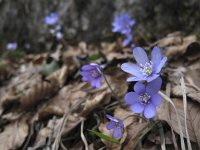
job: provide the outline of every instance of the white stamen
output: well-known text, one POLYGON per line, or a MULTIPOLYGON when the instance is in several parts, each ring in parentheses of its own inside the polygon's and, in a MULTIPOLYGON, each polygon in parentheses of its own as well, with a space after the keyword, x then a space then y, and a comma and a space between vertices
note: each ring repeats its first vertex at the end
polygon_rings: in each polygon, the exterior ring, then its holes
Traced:
POLYGON ((145 94, 140 96, 140 98, 141 102, 145 104, 148 103, 149 103, 150 95, 149 96, 146 92, 145 94))
POLYGON ((140 71, 145 75, 150 75, 152 72, 152 68, 153 64, 150 60, 150 62, 147 62, 143 65, 144 64, 140 64, 141 68, 140 71))

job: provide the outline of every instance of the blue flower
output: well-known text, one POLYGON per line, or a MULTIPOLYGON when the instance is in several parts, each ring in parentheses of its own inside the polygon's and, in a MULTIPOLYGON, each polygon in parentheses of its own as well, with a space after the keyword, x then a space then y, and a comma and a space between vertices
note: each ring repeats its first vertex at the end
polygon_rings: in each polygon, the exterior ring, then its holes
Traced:
POLYGON ((10 42, 12 43, 7 43, 6 48, 8 49, 6 50, 15 51, 17 49, 18 45, 16 42, 10 42))
POLYGON ((128 13, 121 13, 121 14, 117 16, 116 15, 112 24, 113 28, 112 31, 115 32, 120 32, 122 34, 129 35, 131 33, 131 29, 134 24, 135 24, 135 20, 133 18, 132 20, 128 13))
POLYGON ((113 117, 110 115, 106 114, 106 116, 109 120, 110 118, 110 122, 107 123, 106 128, 109 130, 113 129, 113 134, 114 138, 118 139, 122 137, 122 134, 124 126, 123 121, 114 117, 113 117))
POLYGON ((127 46, 130 42, 131 44, 132 39, 132 35, 130 34, 126 36, 126 39, 124 39, 123 44, 125 46, 127 46))
POLYGON ((127 79, 128 82, 133 81, 138 81, 145 80, 148 82, 149 82, 155 79, 160 76, 160 72, 162 68, 166 62, 167 61, 167 57, 162 57, 162 54, 159 48, 158 47, 154 47, 152 52, 151 55, 151 61, 149 60, 145 51, 140 47, 137 47, 133 49, 133 54, 136 60, 138 65, 137 65, 130 63, 124 63, 121 65, 121 69, 126 72, 134 76, 127 79))
POLYGON ((91 64, 82 66, 82 68, 80 69, 82 69, 81 73, 82 77, 82 81, 89 82, 90 82, 92 87, 95 88, 99 88, 101 84, 102 78, 103 80, 102 74, 100 68, 100 66, 98 64, 92 63, 91 64))
POLYGON ((55 25, 58 21, 59 18, 57 13, 56 12, 52 12, 47 16, 46 16, 44 20, 47 25, 55 25))
POLYGON ((126 102, 130 105, 131 105, 131 110, 136 113, 140 113, 144 112, 144 115, 148 120, 156 115, 156 107, 160 105, 162 101, 162 97, 158 94, 159 89, 160 90, 162 83, 162 81, 160 77, 158 77, 158 78, 150 82, 145 85, 141 82, 136 82, 136 84, 134 86, 134 91, 136 92, 128 92, 125 96, 124 98, 126 102))
POLYGON ((56 39, 60 40, 61 39, 63 38, 63 35, 61 31, 57 31, 59 32, 56 32, 56 39))

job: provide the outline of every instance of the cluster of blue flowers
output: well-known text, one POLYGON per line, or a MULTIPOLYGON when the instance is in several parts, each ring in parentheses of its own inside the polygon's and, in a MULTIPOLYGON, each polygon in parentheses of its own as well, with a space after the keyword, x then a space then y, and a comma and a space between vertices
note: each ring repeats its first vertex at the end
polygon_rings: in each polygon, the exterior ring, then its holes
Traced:
MULTIPOLYGON (((162 101, 162 97, 157 93, 161 88, 162 83, 162 79, 160 77, 160 73, 167 60, 167 57, 163 57, 161 52, 158 47, 154 47, 151 54, 151 59, 150 61, 145 51, 140 47, 131 48, 134 54, 133 55, 137 63, 138 64, 128 63, 123 63, 120 68, 125 72, 133 75, 127 79, 128 82, 133 81, 137 81, 132 89, 135 91, 126 93, 124 98, 126 103, 130 105, 130 108, 133 112, 138 114, 143 113, 146 119, 150 119, 156 115, 156 108, 160 105, 162 101)), ((82 76, 82 80, 86 82, 90 82, 93 88, 99 88, 101 84, 103 77, 103 72, 98 64, 91 64, 87 65, 83 65, 81 74, 82 76)), ((130 28, 134 25, 135 21, 133 20, 126 13, 119 16, 115 17, 113 25, 113 32, 120 32, 126 35, 131 34, 131 30, 130 28)), ((105 116, 111 121, 107 125, 107 130, 113 130, 113 136, 118 139, 122 137, 123 130, 124 126, 123 121, 117 118, 108 115, 105 116)))
POLYGON ((116 15, 112 24, 113 28, 112 32, 113 31, 114 32, 118 32, 120 33, 126 37, 123 42, 123 45, 126 46, 130 43, 131 43, 132 39, 133 38, 131 33, 132 29, 133 25, 134 27, 135 21, 133 18, 132 20, 128 13, 121 13, 123 14, 119 14, 117 17, 116 15))
POLYGON ((59 17, 57 13, 55 12, 51 12, 49 15, 45 16, 44 20, 45 24, 49 26, 50 30, 50 33, 56 37, 56 39, 60 40, 61 39, 63 38, 63 35, 61 31, 62 28, 60 24, 59 26, 59 17))

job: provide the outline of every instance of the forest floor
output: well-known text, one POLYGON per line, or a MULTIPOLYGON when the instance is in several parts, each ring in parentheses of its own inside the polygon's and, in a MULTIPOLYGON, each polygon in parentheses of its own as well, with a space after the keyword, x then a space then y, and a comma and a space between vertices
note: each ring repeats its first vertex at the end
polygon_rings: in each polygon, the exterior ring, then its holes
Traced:
POLYGON ((111 149, 115 150, 122 149, 126 150, 139 149, 151 150, 162 149, 181 149, 181 136, 185 137, 186 150, 189 136, 194 150, 200 146, 200 127, 199 129, 200 116, 200 46, 195 35, 185 36, 179 33, 173 33, 143 48, 149 53, 154 45, 158 45, 161 49, 163 54, 167 56, 168 60, 162 72, 163 82, 161 92, 166 94, 167 98, 171 100, 176 109, 167 101, 163 100, 162 105, 158 108, 156 117, 152 120, 154 124, 142 120, 137 117, 130 117, 124 122, 125 128, 123 135, 118 144, 100 138, 89 130, 96 131, 112 137, 112 132, 106 129, 107 120, 104 114, 111 114, 120 119, 132 113, 124 101, 124 96, 126 92, 132 90, 134 84, 126 82, 128 75, 119 68, 121 64, 128 61, 134 61, 131 49, 122 46, 121 40, 114 43, 102 43, 98 46, 81 42, 76 46, 67 46, 66 50, 61 50, 59 46, 55 52, 48 52, 37 54, 31 54, 21 57, 16 57, 17 51, 11 52, 7 55, 0 58, 0 150, 9 150, 13 149, 22 150, 40 150, 38 149, 54 150, 61 149, 78 150, 87 149, 91 150, 104 149, 111 149), (92 89, 89 84, 81 81, 80 70, 81 66, 92 62, 104 64, 104 71, 109 83, 114 91, 114 96, 104 81, 99 89, 92 89), (176 110, 183 130, 180 130, 177 118, 176 110), (186 109, 187 119, 185 118, 184 111, 186 109), (187 124, 187 132, 184 125, 187 124), (184 103, 184 97, 187 103, 184 103))

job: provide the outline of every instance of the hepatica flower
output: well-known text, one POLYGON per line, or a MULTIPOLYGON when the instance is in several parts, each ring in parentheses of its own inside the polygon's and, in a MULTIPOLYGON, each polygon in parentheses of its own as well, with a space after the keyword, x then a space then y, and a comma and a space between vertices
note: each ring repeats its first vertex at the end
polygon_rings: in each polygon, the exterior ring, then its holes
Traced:
POLYGON ((128 92, 125 96, 124 98, 126 102, 127 103, 129 104, 132 111, 136 113, 140 113, 144 112, 144 115, 148 120, 156 115, 156 107, 160 105, 162 101, 162 98, 158 93, 161 87, 162 81, 160 77, 158 77, 158 78, 150 82, 145 85, 141 82, 136 82, 136 84, 134 86, 134 91, 136 92, 128 92))
POLYGON ((44 20, 47 25, 55 25, 58 21, 59 18, 57 13, 56 12, 52 12, 47 16, 46 16, 44 20))
POLYGON ((81 73, 82 77, 82 81, 89 82, 90 82, 92 87, 95 88, 99 88, 101 84, 102 78, 103 80, 102 74, 100 68, 100 66, 98 64, 92 63, 91 64, 82 66, 81 71, 82 69, 81 73))
POLYGON ((111 121, 107 123, 106 127, 108 130, 112 130, 113 128, 113 137, 117 139, 121 138, 122 136, 122 134, 124 126, 123 121, 114 117, 113 117, 110 115, 106 114, 106 117, 111 121))
POLYGON ((135 20, 133 18, 132 20, 128 13, 123 13, 121 14, 117 16, 116 15, 112 24, 113 28, 113 30, 111 31, 116 32, 120 32, 122 34, 126 34, 124 35, 130 34, 131 30, 131 27, 135 24, 135 20))
POLYGON ((135 20, 133 18, 132 20, 128 13, 123 13, 121 14, 117 16, 116 15, 112 24, 113 28, 112 31, 115 32, 119 32, 127 37, 125 39, 123 42, 123 45, 126 46, 132 41, 131 29, 134 24, 135 24, 135 20))
POLYGON ((10 42, 12 43, 7 43, 6 47, 7 49, 7 50, 11 51, 15 51, 17 48, 18 44, 15 42, 10 42))
POLYGON ((135 60, 136 58, 137 65, 136 65, 132 63, 124 63, 121 65, 121 69, 126 72, 134 76, 127 79, 128 82, 133 81, 138 81, 145 80, 148 82, 150 82, 160 76, 160 72, 162 68, 166 62, 167 61, 167 57, 163 57, 161 52, 159 48, 158 47, 154 47, 152 52, 151 55, 151 60, 149 60, 145 51, 140 47, 137 47, 133 49, 133 53, 135 60))

